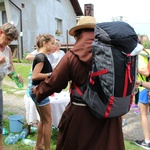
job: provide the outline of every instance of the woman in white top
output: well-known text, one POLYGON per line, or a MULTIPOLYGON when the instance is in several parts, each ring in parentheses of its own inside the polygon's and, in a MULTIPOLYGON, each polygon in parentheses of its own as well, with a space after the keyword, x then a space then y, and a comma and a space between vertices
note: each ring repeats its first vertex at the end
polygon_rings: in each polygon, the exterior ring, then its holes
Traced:
MULTIPOLYGON (((3 103, 2 86, 2 81, 4 78, 6 74, 11 78, 12 76, 11 72, 15 70, 13 65, 12 56, 11 50, 8 45, 14 40, 17 40, 19 35, 19 34, 16 27, 13 24, 9 23, 4 23, 0 28, 0 71, 1 69, 0 76, 0 107, 0 150, 3 150, 2 145, 2 127, 3 111, 3 103)), ((23 80, 20 75, 18 75, 19 81, 19 82, 23 82, 23 80)))

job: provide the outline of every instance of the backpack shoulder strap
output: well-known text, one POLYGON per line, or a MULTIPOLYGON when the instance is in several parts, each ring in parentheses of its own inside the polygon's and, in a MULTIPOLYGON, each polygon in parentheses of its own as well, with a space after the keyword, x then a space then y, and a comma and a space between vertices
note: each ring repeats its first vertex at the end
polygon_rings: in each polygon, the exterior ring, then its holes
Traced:
POLYGON ((78 94, 81 96, 83 95, 83 93, 77 85, 73 82, 73 85, 78 94))

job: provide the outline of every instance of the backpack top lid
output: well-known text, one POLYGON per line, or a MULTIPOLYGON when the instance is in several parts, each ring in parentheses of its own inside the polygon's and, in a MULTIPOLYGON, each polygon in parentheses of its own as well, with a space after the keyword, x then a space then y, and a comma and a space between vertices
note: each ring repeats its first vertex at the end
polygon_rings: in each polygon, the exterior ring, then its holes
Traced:
POLYGON ((138 37, 133 28, 128 24, 124 22, 121 22, 117 21, 115 22, 109 22, 97 23, 95 29, 95 40, 97 40, 101 41, 101 42, 106 44, 110 44, 119 49, 120 49, 126 53, 131 53, 133 49, 137 46, 138 37))

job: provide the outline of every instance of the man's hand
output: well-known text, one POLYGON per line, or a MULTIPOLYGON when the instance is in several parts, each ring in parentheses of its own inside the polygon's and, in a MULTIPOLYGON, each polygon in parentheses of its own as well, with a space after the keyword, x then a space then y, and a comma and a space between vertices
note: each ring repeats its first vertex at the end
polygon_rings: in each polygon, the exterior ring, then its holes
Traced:
POLYGON ((36 92, 35 93, 36 89, 37 86, 36 86, 32 88, 32 93, 35 94, 36 92))
POLYGON ((21 78, 20 74, 17 74, 18 78, 18 81, 24 83, 24 81, 22 77, 21 78))
POLYGON ((137 79, 136 84, 137 87, 140 86, 141 82, 142 81, 138 81, 137 79))

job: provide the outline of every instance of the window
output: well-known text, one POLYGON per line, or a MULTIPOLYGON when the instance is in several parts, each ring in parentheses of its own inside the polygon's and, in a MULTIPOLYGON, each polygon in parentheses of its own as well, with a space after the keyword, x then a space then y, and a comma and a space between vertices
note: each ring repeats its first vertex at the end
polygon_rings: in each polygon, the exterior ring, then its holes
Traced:
POLYGON ((7 18, 6 11, 2 11, 2 24, 6 23, 7 22, 7 18))
POLYGON ((59 36, 60 35, 62 34, 62 20, 57 18, 55 18, 56 22, 56 29, 55 34, 59 36))

